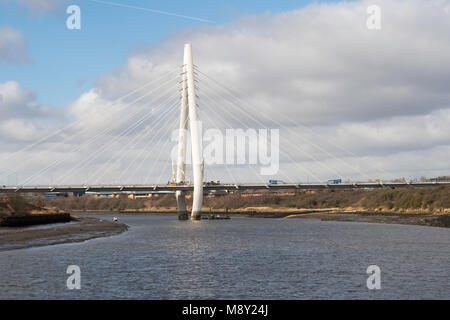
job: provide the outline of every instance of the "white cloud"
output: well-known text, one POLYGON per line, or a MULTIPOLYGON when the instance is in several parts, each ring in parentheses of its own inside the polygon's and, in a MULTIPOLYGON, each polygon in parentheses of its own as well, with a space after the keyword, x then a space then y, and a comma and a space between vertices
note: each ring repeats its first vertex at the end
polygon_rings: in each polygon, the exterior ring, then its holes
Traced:
POLYGON ((8 119, 1 122, 0 126, 0 130, 4 139, 6 137, 9 139, 21 140, 26 141, 31 141, 36 137, 39 132, 38 128, 31 122, 23 119, 8 119))
POLYGON ((9 63, 19 63, 24 62, 29 64, 30 60, 28 56, 26 43, 24 37, 21 32, 10 27, 4 27, 0 26, 0 62, 9 63))
POLYGON ((36 102, 36 94, 20 86, 18 82, 14 81, 8 81, 4 83, 0 83, 0 111, 1 115, 0 122, 0 130, 3 143, 16 143, 20 141, 32 141, 42 133, 44 133, 51 129, 55 124, 55 120, 59 122, 62 118, 61 112, 50 106, 43 105, 36 102))
POLYGON ((56 111, 52 107, 36 103, 36 94, 29 90, 20 86, 18 82, 14 81, 8 81, 4 83, 0 83, 0 90, 2 119, 9 118, 51 118, 55 116, 56 111))

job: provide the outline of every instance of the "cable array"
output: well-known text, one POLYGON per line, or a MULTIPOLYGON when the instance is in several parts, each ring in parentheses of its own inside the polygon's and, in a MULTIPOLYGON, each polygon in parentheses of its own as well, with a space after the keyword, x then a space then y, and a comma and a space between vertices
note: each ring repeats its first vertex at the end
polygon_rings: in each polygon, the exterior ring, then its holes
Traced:
MULTIPOLYGON (((26 146, 0 159, 0 165, 9 168, 0 174, 0 181, 19 171, 22 179, 18 185, 59 185, 82 184, 89 185, 124 184, 164 184, 173 177, 169 166, 174 160, 172 154, 177 142, 174 133, 179 124, 181 86, 180 77, 181 67, 176 68, 161 75, 106 104, 102 110, 109 110, 99 118, 98 109, 90 111, 85 115, 26 146)), ((280 129, 280 141, 276 146, 280 156, 280 166, 276 174, 268 177, 261 174, 261 164, 247 162, 236 164, 225 161, 205 164, 204 180, 220 180, 224 183, 267 183, 269 179, 282 179, 288 183, 311 182, 325 182, 330 177, 350 180, 356 176, 364 180, 375 180, 373 176, 350 161, 360 156, 337 144, 331 137, 324 137, 297 121, 280 114, 277 120, 242 98, 244 93, 230 89, 219 81, 201 71, 198 67, 194 67, 196 78, 195 84, 198 100, 198 112, 203 124, 203 132, 211 128, 222 130, 237 128, 244 130, 280 129), (346 155, 338 156, 331 151, 330 145, 346 155)), ((385 170, 368 164, 378 173, 394 177, 385 170)), ((191 169, 188 164, 185 175, 189 176, 191 169)))

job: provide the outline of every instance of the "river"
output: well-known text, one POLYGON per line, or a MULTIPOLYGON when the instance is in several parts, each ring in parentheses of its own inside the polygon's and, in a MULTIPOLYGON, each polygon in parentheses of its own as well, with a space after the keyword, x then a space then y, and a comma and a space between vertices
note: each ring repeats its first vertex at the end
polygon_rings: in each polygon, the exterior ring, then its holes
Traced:
MULTIPOLYGON (((130 226, 128 232, 115 236, 95 239, 83 242, 0 252, 0 299, 7 299, 450 299, 450 229, 418 226, 340 222, 327 222, 299 219, 265 219, 235 218, 230 220, 202 221, 179 221, 173 216, 154 216, 120 215, 120 221, 130 226), (81 272, 81 290, 69 290, 66 286, 68 265, 79 265, 81 272), (368 265, 378 265, 381 271, 381 290, 369 290, 366 285, 368 265)), ((111 219, 113 215, 100 215, 101 219, 111 219)))

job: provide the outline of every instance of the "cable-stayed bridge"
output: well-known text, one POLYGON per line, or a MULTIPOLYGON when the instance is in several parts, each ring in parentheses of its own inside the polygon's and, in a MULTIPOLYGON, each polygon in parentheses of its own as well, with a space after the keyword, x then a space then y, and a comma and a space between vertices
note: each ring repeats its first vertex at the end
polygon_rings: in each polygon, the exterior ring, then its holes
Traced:
MULTIPOLYGON (((368 188, 441 185, 447 183, 405 182, 394 182, 397 177, 382 168, 382 163, 373 163, 333 141, 333 137, 321 136, 306 126, 277 110, 277 106, 265 105, 264 97, 256 104, 247 102, 245 90, 230 89, 193 64, 191 45, 185 45, 183 65, 172 70, 163 72, 138 88, 133 88, 112 102, 93 90, 80 98, 72 108, 77 118, 63 127, 52 131, 35 141, 16 150, 10 146, 11 152, 3 152, 0 162, 0 181, 3 181, 0 193, 13 192, 45 193, 58 192, 72 192, 80 194, 87 192, 156 192, 169 191, 175 193, 181 218, 188 219, 184 193, 193 191, 192 219, 200 219, 204 192, 216 190, 259 190, 368 188), (329 182, 329 177, 340 183, 329 182)), ((115 95, 112 91, 103 95, 115 95)))

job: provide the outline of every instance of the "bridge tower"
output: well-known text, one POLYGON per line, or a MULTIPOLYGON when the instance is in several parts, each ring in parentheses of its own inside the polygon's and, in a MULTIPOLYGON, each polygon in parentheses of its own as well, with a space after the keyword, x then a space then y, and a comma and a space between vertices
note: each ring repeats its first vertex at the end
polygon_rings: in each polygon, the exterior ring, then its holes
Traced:
MULTIPOLYGON (((186 70, 187 60, 187 56, 185 52, 183 62, 182 85, 182 96, 181 100, 180 121, 179 129, 178 146, 177 164, 176 177, 176 183, 181 184, 185 182, 186 172, 185 174, 186 162, 186 147, 188 123, 188 105, 187 82, 187 74, 186 70)), ((176 191, 176 196, 178 216, 179 220, 188 220, 188 213, 186 208, 185 193, 184 191, 176 191)))
MULTIPOLYGON (((197 109, 195 89, 195 84, 192 53, 192 48, 189 43, 184 45, 184 52, 182 82, 182 93, 178 147, 177 171, 176 182, 182 184, 185 180, 185 171, 187 127, 187 120, 189 117, 189 123, 191 138, 193 175, 194 181, 193 202, 191 214, 191 220, 197 220, 201 219, 201 212, 203 200, 203 166, 201 145, 200 126, 197 116, 197 109)), ((178 214, 180 220, 187 220, 188 216, 185 200, 185 195, 183 191, 177 191, 176 194, 178 214)))

